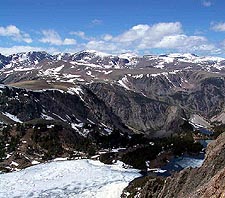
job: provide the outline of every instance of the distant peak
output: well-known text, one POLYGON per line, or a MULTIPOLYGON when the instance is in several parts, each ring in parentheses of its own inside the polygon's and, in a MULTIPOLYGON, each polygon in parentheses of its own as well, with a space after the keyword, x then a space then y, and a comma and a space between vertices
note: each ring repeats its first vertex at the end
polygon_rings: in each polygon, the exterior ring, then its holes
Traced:
POLYGON ((119 58, 128 59, 136 57, 138 57, 138 55, 133 52, 126 52, 124 53, 123 53, 118 56, 119 58))
POLYGON ((87 53, 94 54, 98 56, 105 57, 106 56, 110 56, 112 55, 107 53, 94 50, 84 50, 79 53, 87 53))

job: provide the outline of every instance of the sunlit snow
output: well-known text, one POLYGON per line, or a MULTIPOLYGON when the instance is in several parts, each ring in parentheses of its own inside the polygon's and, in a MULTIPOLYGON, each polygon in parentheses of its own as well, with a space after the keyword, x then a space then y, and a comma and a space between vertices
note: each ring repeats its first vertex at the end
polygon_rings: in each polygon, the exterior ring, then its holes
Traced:
POLYGON ((8 198, 19 197, 62 197, 85 198, 119 198, 123 190, 128 184, 133 179, 140 176, 137 170, 133 169, 126 169, 122 168, 122 163, 118 161, 117 165, 105 165, 97 161, 83 159, 83 160, 64 161, 60 161, 43 164, 41 164, 27 168, 18 172, 0 174, 0 197, 8 198))
POLYGON ((22 123, 21 119, 20 121, 19 118, 16 118, 18 117, 7 112, 3 113, 2 114, 6 116, 10 119, 16 122, 21 123, 22 123))

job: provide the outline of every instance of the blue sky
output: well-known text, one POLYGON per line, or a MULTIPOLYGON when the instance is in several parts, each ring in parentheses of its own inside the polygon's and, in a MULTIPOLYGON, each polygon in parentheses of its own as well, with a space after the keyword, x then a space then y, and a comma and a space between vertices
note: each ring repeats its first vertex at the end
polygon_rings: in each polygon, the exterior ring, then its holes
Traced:
POLYGON ((47 0, 38 0, 34 1, 28 0, 9 0, 1 2, 0 10, 0 53, 5 54, 9 54, 17 52, 35 50, 45 50, 52 53, 63 52, 74 52, 87 49, 102 51, 115 54, 130 51, 141 54, 169 53, 173 52, 188 53, 195 53, 201 55, 208 55, 225 56, 225 2, 221 0, 146 0, 135 1, 131 0, 47 0))

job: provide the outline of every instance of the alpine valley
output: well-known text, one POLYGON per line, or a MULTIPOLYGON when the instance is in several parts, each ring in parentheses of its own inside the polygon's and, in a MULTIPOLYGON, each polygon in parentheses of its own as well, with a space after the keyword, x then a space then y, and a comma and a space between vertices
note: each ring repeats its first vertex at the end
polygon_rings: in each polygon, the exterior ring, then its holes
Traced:
MULTIPOLYGON (((64 53, 53 55, 43 52, 33 52, 13 54, 8 56, 0 55, 0 172, 0 189, 6 188, 1 182, 1 176, 16 173, 4 173, 15 171, 19 174, 23 171, 25 176, 30 171, 37 179, 39 175, 35 173, 35 168, 30 166, 40 163, 48 162, 49 169, 57 167, 56 171, 63 175, 63 168, 51 161, 55 159, 67 159, 68 166, 84 166, 88 171, 89 166, 103 167, 104 171, 109 170, 116 175, 117 180, 111 176, 109 182, 122 182, 123 188, 136 177, 141 177, 131 182, 127 188, 123 191, 122 197, 212 197, 212 191, 216 197, 222 196, 225 190, 224 169, 225 161, 224 157, 225 139, 223 132, 225 124, 225 59, 217 57, 203 57, 193 54, 137 55, 133 53, 127 53, 116 55, 108 54, 91 50, 87 50, 72 54, 64 53), (179 158, 191 160, 195 159, 192 164, 181 166, 179 170, 163 169, 167 164, 179 158), (126 178, 123 172, 113 170, 119 164, 128 167, 132 167, 141 171, 142 176, 133 169, 127 169, 126 178), (98 160, 108 165, 96 164, 98 160), (206 149, 204 148, 209 141, 212 141, 206 149)), ((61 188, 59 193, 54 185, 54 191, 45 195, 44 190, 28 196, 59 197, 68 197, 68 187, 61 188)), ((85 197, 102 197, 90 193, 85 197)), ((13 196, 5 191, 1 196, 13 196)), ((76 187, 69 191, 76 194, 76 187)), ((77 197, 84 197, 82 190, 77 197)), ((42 164, 36 166, 41 169, 42 164)), ((122 193, 121 187, 120 192, 118 196, 122 193)))

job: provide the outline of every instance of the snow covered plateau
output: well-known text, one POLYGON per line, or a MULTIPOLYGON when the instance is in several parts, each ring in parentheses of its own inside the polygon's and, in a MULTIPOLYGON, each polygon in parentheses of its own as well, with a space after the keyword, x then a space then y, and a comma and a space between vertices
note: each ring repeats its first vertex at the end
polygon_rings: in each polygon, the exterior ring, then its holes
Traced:
POLYGON ((57 197, 64 198, 62 197, 85 198, 119 198, 123 190, 128 184, 131 181, 135 178, 141 176, 136 169, 126 169, 122 167, 123 163, 118 161, 115 165, 106 165, 98 161, 83 159, 81 160, 59 161, 36 165, 17 172, 0 174, 0 197, 8 198, 31 197, 40 197, 44 198, 51 197, 57 197))

